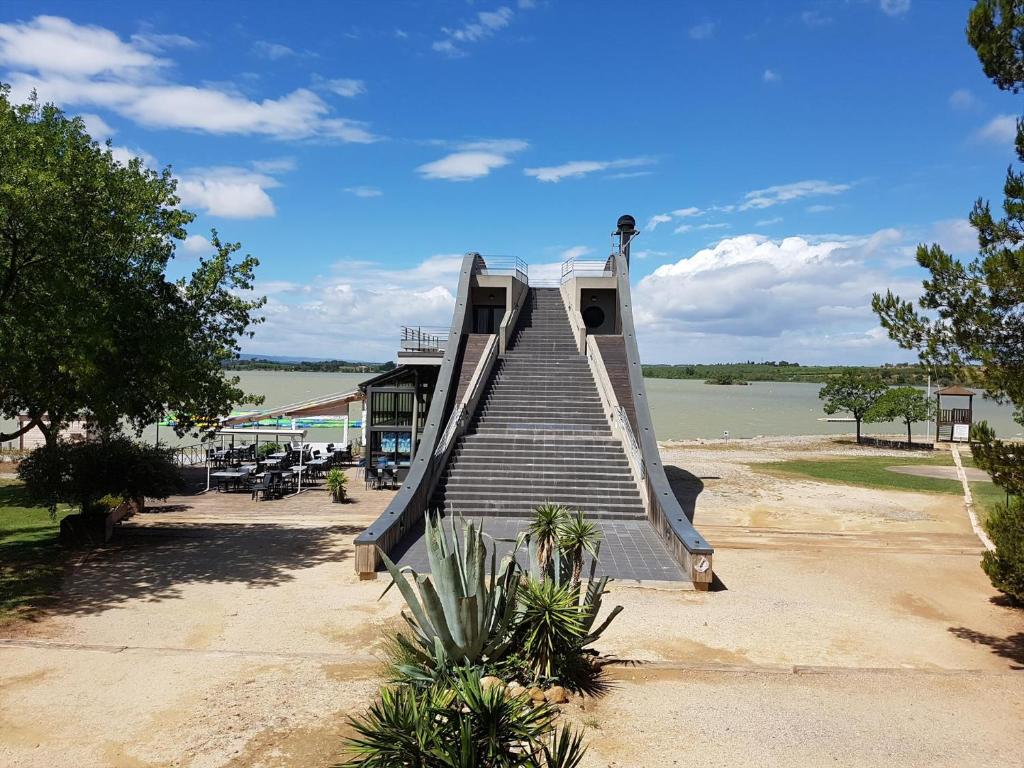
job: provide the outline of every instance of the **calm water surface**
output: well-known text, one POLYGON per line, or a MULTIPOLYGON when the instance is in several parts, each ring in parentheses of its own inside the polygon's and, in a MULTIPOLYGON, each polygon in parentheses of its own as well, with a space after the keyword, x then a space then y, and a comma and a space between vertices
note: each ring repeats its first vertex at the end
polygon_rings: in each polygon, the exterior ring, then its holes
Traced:
MULTIPOLYGON (((761 382, 743 386, 719 386, 691 380, 646 379, 646 387, 658 439, 663 440, 722 437, 725 431, 731 437, 742 438, 760 435, 795 435, 851 433, 854 425, 821 421, 824 416, 817 394, 821 384, 761 382)), ((250 371, 238 373, 244 390, 266 396, 265 407, 272 407, 330 394, 350 391, 373 374, 250 371)), ((1012 420, 1012 408, 995 404, 980 397, 975 397, 975 419, 987 419, 1001 437, 1022 436, 1022 428, 1012 420)), ((341 442, 341 429, 309 430, 307 440, 319 442, 341 442)), ((900 424, 865 424, 865 434, 900 434, 905 428, 900 424)), ((178 444, 195 442, 189 437, 179 441, 168 427, 160 430, 160 443, 178 444)), ((361 407, 355 403, 350 410, 350 418, 360 419, 361 407)), ((149 428, 143 436, 150 441, 156 438, 156 428, 149 428)), ((915 435, 924 436, 925 424, 915 425, 915 435)))

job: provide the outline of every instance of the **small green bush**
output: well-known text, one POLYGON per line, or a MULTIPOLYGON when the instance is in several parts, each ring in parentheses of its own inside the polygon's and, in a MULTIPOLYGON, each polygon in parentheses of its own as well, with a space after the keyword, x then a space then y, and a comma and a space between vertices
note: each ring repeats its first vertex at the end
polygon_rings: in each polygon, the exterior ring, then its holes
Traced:
POLYGON ((982 568, 989 577, 994 587, 1012 597, 1019 602, 1024 603, 1024 499, 1016 497, 1010 499, 1009 504, 999 504, 994 507, 985 522, 986 531, 996 547, 995 552, 986 552, 983 557, 982 568))
POLYGON ((329 470, 326 479, 326 486, 332 497, 333 501, 338 502, 344 501, 346 497, 348 476, 342 469, 336 467, 329 470))
POLYGON ((449 685, 436 685, 425 688, 405 686, 382 689, 380 698, 365 716, 350 721, 357 735, 347 741, 353 757, 343 765, 364 768, 394 768, 398 766, 416 766, 420 768, 452 768, 456 766, 478 766, 482 768, 576 768, 582 760, 585 750, 581 736, 567 728, 556 729, 557 707, 547 703, 533 704, 526 695, 509 696, 501 686, 483 687, 479 673, 472 670, 460 670, 449 685))
POLYGON ((280 452, 284 450, 283 446, 280 443, 272 442, 270 443, 266 443, 260 446, 258 452, 258 457, 261 459, 265 459, 271 454, 280 452))

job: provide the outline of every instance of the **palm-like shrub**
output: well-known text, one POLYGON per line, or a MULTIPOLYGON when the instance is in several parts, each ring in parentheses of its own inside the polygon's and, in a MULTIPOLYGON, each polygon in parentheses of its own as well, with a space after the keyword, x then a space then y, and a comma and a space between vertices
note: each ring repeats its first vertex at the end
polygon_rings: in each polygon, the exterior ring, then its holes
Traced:
POLYGON ((560 504, 545 503, 538 506, 534 509, 533 518, 527 530, 532 540, 536 542, 538 550, 537 556, 542 569, 546 573, 551 569, 555 554, 558 549, 558 543, 560 532, 568 514, 568 508, 560 504))
POLYGON ((519 596, 519 611, 517 619, 521 652, 529 661, 535 678, 553 679, 560 662, 580 649, 585 633, 578 602, 570 589, 560 586, 550 579, 537 580, 529 578, 521 586, 519 596))
POLYGON ((364 717, 350 721, 357 734, 348 743, 353 756, 345 765, 366 768, 394 768, 400 766, 428 768, 577 768, 585 751, 580 736, 567 729, 559 731, 553 724, 559 710, 550 704, 532 705, 526 696, 510 696, 498 685, 485 690, 476 671, 464 670, 458 673, 448 686, 421 688, 407 686, 383 690, 381 698, 364 717))
POLYGON ((461 547, 452 517, 449 540, 441 522, 428 514, 425 520, 425 538, 430 574, 419 574, 410 567, 398 568, 385 553, 380 552, 393 581, 384 592, 398 585, 412 615, 402 614, 411 629, 413 642, 407 643, 425 666, 434 667, 449 661, 455 664, 473 664, 500 659, 508 650, 515 616, 518 570, 513 558, 506 558, 498 565, 494 548, 488 560, 482 531, 471 522, 465 523, 461 547), (406 574, 412 575, 411 583, 406 574))
POLYGON ((342 469, 335 467, 328 471, 326 479, 326 486, 334 502, 343 502, 346 497, 348 478, 347 474, 342 469))
POLYGON ((568 515, 564 520, 558 533, 558 544, 561 551, 568 560, 571 568, 570 583, 573 587, 578 587, 581 580, 584 557, 585 553, 589 553, 595 560, 599 551, 600 531, 593 523, 585 519, 582 511, 577 510, 574 514, 568 515))

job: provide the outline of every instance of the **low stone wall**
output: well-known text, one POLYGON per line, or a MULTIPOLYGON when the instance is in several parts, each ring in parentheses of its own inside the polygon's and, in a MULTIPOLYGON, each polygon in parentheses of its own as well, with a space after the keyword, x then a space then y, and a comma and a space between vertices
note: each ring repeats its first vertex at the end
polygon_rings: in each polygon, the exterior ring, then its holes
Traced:
POLYGON ((862 436, 860 444, 874 447, 888 449, 923 451, 932 451, 935 447, 934 443, 927 443, 913 442, 908 445, 907 441, 891 438, 883 438, 867 436, 862 436))

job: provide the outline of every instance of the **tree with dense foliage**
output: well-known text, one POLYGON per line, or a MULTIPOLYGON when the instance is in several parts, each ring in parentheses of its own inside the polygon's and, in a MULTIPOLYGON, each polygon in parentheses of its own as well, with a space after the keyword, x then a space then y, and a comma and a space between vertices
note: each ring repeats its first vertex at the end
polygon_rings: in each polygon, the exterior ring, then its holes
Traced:
POLYGON ((907 444, 909 448, 912 444, 912 424, 921 422, 930 419, 933 411, 931 402, 925 394, 915 387, 895 387, 887 390, 881 395, 870 410, 867 416, 868 421, 883 422, 903 422, 907 430, 907 444))
POLYGON ((180 208, 171 169, 156 173, 135 159, 124 166, 88 136, 81 118, 70 118, 54 105, 10 103, 8 87, 0 85, 0 415, 11 418, 26 412, 31 419, 12 434, 0 434, 0 440, 10 440, 37 426, 52 447, 61 426, 81 416, 107 430, 125 422, 139 431, 170 411, 180 414, 176 430, 181 435, 228 412, 234 403, 252 399, 222 373, 222 363, 238 357, 240 338, 251 333, 264 300, 250 297, 257 260, 250 256, 237 261, 232 257, 240 245, 222 243, 214 232, 211 242, 214 255, 201 259, 189 278, 171 282, 165 272, 194 215, 180 208))
MULTIPOLYGON (((918 246, 917 262, 930 272, 917 308, 890 292, 873 297, 873 307, 890 336, 906 349, 917 349, 922 362, 983 388, 990 398, 1015 405, 1015 420, 1024 425, 1024 174, 1010 166, 1006 172, 1002 218, 994 217, 989 202, 978 198, 968 219, 978 234, 979 255, 967 262, 955 259, 936 244, 918 246)), ((999 89, 1018 94, 1024 87, 1024 2, 1020 0, 979 0, 968 16, 967 37, 986 73, 999 89)), ((1024 536, 1024 516, 1019 498, 992 511, 986 526, 997 551, 986 555, 982 565, 997 588, 1020 597, 1024 590, 1024 557, 1021 553, 1024 536)), ((976 461, 1009 493, 1021 494, 1021 446, 1000 442, 986 425, 971 448, 976 461)), ((1024 123, 1018 118, 1015 145, 1017 159, 1024 163, 1024 123)))
POLYGON ((856 422, 856 442, 861 444, 861 427, 875 403, 887 387, 878 376, 852 371, 843 372, 825 384, 819 392, 819 398, 824 401, 824 412, 830 415, 840 412, 849 412, 856 422))
MULTIPOLYGON (((978 198, 968 219, 978 234, 980 256, 966 262, 954 258, 936 244, 919 246, 916 261, 930 273, 917 307, 889 292, 874 297, 873 307, 890 336, 906 349, 918 349, 921 361, 981 387, 994 399, 1013 402, 1017 409, 1016 419, 1024 424, 1024 256, 1024 174, 1009 167, 1004 184, 1004 218, 994 218, 989 202, 978 198)), ((1000 89, 1018 93, 1024 85, 1024 4, 1019 0, 980 0, 970 12, 966 34, 988 75, 1000 89)), ((1016 155, 1024 163, 1024 126, 1018 121, 1016 155)))
POLYGON ((54 511, 60 502, 79 507, 84 514, 102 513, 106 511, 101 502, 104 497, 111 496, 124 500, 151 498, 164 499, 182 489, 182 478, 169 450, 139 443, 122 434, 101 434, 94 440, 74 442, 59 440, 35 449, 19 463, 18 474, 29 496, 47 505, 54 511))

